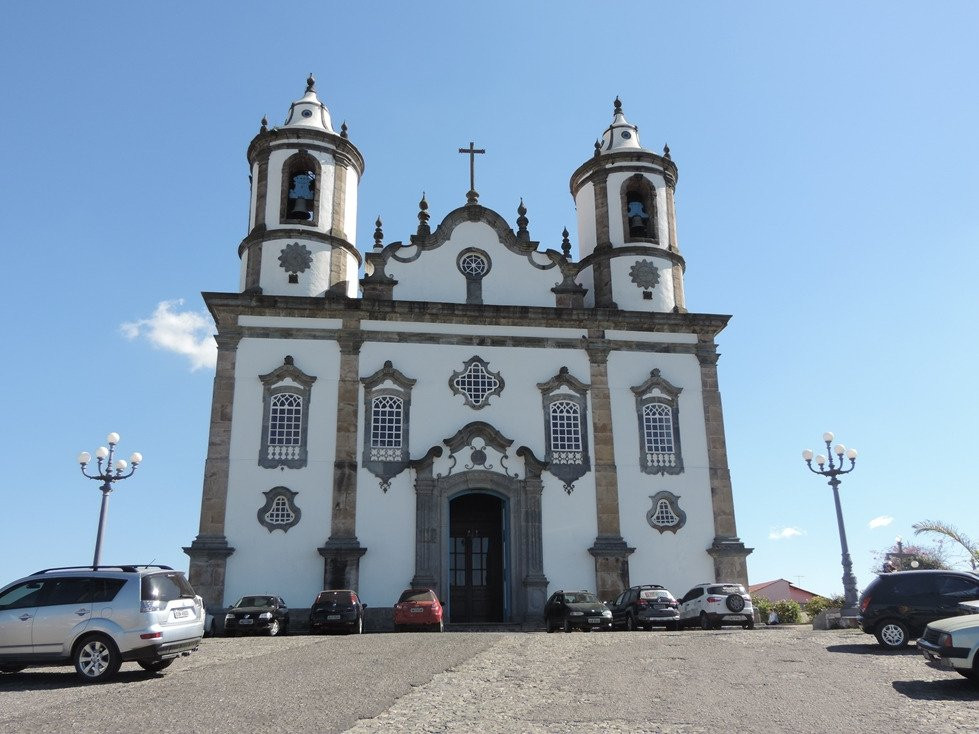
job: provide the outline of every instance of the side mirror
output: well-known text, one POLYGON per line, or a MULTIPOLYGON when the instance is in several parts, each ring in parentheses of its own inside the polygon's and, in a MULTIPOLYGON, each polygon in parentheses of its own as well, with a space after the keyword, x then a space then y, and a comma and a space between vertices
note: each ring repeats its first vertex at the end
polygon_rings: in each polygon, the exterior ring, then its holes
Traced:
POLYGON ((362 608, 363 609, 365 609, 369 606, 367 604, 363 603, 361 604, 362 608))

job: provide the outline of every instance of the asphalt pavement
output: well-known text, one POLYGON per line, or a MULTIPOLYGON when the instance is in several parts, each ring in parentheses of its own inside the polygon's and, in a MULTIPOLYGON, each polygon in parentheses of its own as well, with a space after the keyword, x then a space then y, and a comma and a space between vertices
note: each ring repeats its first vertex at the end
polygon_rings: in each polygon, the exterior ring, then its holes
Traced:
POLYGON ((148 674, 133 664, 125 664, 117 678, 101 686, 78 683, 71 668, 38 668, 0 677, 0 732, 283 732, 649 732, 684 734, 699 732, 976 732, 979 728, 979 687, 958 675, 929 669, 913 647, 897 652, 881 651, 872 637, 857 630, 815 631, 797 625, 752 630, 609 633, 423 633, 206 639, 194 655, 178 660, 163 674, 148 674))

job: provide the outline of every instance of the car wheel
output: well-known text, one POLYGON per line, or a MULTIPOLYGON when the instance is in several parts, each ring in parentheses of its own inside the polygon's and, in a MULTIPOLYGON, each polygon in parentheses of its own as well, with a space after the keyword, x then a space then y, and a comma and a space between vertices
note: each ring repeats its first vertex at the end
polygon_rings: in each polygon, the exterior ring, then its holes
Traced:
POLYGON ((280 624, 278 620, 273 619, 270 624, 268 628, 268 636, 273 637, 278 635, 280 631, 280 624))
POLYGON ((956 672, 962 676, 970 680, 979 682, 979 676, 975 670, 968 670, 956 669, 956 672))
POLYGON ((73 655, 73 660, 77 674, 86 682, 92 683, 102 681, 112 677, 118 671, 121 664, 121 656, 112 640, 102 635, 94 635, 82 639, 80 643, 76 646, 73 655))
POLYGON ((570 623, 568 620, 564 620, 563 625, 563 630, 565 633, 569 633, 572 631, 570 623))
POLYGON ((440 620, 434 627, 434 631, 441 633, 445 632, 444 624, 444 620, 440 620))
POLYGON ((356 624, 354 628, 354 634, 358 634, 358 635, 363 633, 363 617, 358 617, 356 624))
POLYGON ((634 617, 631 613, 627 615, 626 624, 626 630, 631 632, 636 630, 636 625, 634 617))
POLYGON ((880 645, 887 649, 900 649, 907 645, 909 638, 909 634, 907 626, 903 622, 896 620, 885 620, 878 625, 875 631, 875 635, 880 645))
POLYGON ((174 659, 170 659, 155 661, 137 661, 139 666, 145 670, 151 672, 159 672, 169 667, 173 663, 174 659))
POLYGON ((699 617, 701 629, 706 630, 711 630, 712 626, 711 622, 705 612, 701 612, 699 617))
POLYGON ((745 608, 745 599, 739 594, 731 594, 727 596, 725 603, 726 607, 732 612, 739 613, 745 608))
POLYGON ((0 665, 0 673, 7 673, 12 674, 17 673, 23 670, 26 666, 9 664, 11 665, 0 665))
POLYGON ((394 632, 398 633, 403 631, 403 627, 402 626, 398 624, 394 624, 394 632))
POLYGON ((547 633, 551 633, 555 632, 555 627, 552 623, 549 618, 545 618, 545 628, 547 633))
POLYGON ((750 630, 754 629, 754 620, 752 619, 747 621, 746 621, 742 627, 746 630, 750 630))

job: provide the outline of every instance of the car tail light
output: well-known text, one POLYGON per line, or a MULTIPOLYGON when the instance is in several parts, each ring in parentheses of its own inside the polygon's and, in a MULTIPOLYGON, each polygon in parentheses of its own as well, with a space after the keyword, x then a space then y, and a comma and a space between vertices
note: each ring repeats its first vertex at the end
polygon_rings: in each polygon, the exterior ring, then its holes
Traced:
POLYGON ((146 633, 140 634, 140 639, 147 640, 154 639, 158 639, 162 637, 162 632, 154 632, 152 633, 146 633))
POLYGON ((866 595, 860 602, 860 609, 861 613, 866 613, 868 607, 871 601, 872 596, 866 595))
POLYGON ((647 607, 649 602, 645 599, 638 599, 637 602, 637 606, 640 607, 647 607))
POLYGON ((717 603, 723 601, 723 598, 721 597, 708 596, 706 600, 706 602, 711 603, 717 603))

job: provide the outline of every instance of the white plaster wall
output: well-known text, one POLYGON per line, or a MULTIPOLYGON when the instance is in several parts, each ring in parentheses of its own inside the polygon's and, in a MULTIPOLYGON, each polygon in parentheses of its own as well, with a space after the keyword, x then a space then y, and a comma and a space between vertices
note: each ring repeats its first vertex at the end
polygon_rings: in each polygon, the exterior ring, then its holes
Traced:
MULTIPOLYGON (((265 295, 320 296, 329 288, 330 270, 331 246, 320 241, 297 238, 292 239, 272 239, 263 241, 260 283, 265 295), (288 283, 289 273, 280 266, 279 258, 285 245, 298 242, 306 247, 312 254, 312 262, 309 268, 303 272, 298 273, 298 283, 288 283)), ((356 260, 353 264, 354 279, 356 282, 356 260)))
POLYGON ((359 295, 359 264, 357 258, 351 253, 344 249, 344 255, 347 261, 346 267, 347 277, 347 282, 346 295, 350 298, 357 298, 359 295))
POLYGON ((327 341, 263 339, 243 338, 237 350, 228 491, 225 530, 229 544, 237 550, 228 559, 224 602, 229 605, 244 594, 274 593, 282 596, 291 607, 307 607, 321 587, 323 578, 323 559, 317 552, 330 533, 339 350, 335 342, 327 341), (258 466, 263 412, 263 386, 258 377, 282 366, 285 355, 292 355, 297 368, 317 378, 311 389, 308 431, 308 464, 304 469, 268 469, 258 466), (278 530, 271 533, 257 521, 257 512, 265 503, 264 491, 282 485, 298 493, 295 502, 302 512, 301 521, 287 532, 278 530))
POLYGON ((436 249, 422 252, 418 259, 407 264, 390 258, 384 271, 399 282, 394 291, 395 298, 401 300, 424 300, 442 302, 466 303, 467 281, 457 267, 456 263, 459 253, 471 247, 481 249, 489 256, 491 263, 490 271, 482 280, 482 299, 484 304, 510 304, 554 307, 555 296, 550 289, 564 280, 557 266, 544 270, 536 269, 525 256, 508 250, 499 240, 494 230, 486 223, 466 221, 458 225, 444 244, 436 249))
MULTIPOLYGON (((358 195, 359 177, 356 170, 353 166, 348 166, 346 172, 344 210, 344 231, 348 242, 356 245, 357 227, 358 195)), ((356 272, 356 263, 354 269, 352 272, 356 272)), ((354 277, 354 281, 358 280, 354 277)))
POLYGON ((595 191, 593 183, 587 183, 580 189, 575 197, 577 216, 578 258, 580 260, 593 252, 597 242, 595 211, 595 191))
MULTIPOLYGON (((391 480, 391 485, 386 493, 381 490, 378 478, 366 469, 360 469, 358 477, 357 520, 356 532, 361 545, 368 549, 360 562, 360 584, 359 595, 368 606, 389 607, 396 603, 402 590, 408 588, 415 572, 415 531, 416 527, 414 473, 408 469, 391 480)), ((362 410, 358 425, 358 460, 362 458, 363 414, 362 410)))
MULTIPOLYGON (((291 228, 306 228, 324 233, 328 232, 332 227, 332 204, 335 170, 333 157, 327 152, 312 150, 308 153, 320 162, 321 170, 316 184, 320 193, 319 200, 318 225, 314 227, 294 222, 287 224, 291 228)), ((301 141, 294 141, 295 147, 272 150, 269 157, 269 170, 268 193, 266 200, 266 224, 270 229, 281 228, 279 212, 281 202, 282 168, 286 160, 297 152, 302 145, 301 141)), ((354 204, 356 207, 356 194, 354 204)))
POLYGON ((671 260, 649 254, 622 256, 611 259, 611 264, 613 287, 613 298, 620 309, 653 312, 671 312, 675 305, 675 297, 672 272, 673 264, 671 260), (652 300, 645 300, 642 296, 643 290, 632 281, 630 271, 635 264, 644 260, 652 261, 659 271, 659 281, 652 290, 652 300))
POLYGON ((240 256, 239 269, 239 291, 244 291, 245 287, 248 255, 247 251, 240 256))
POLYGON ((248 228, 247 231, 251 232, 255 225, 257 213, 257 196, 258 174, 259 167, 257 162, 251 166, 250 177, 250 198, 248 228))
MULTIPOLYGON (((570 589, 596 591, 595 561, 587 549, 593 546, 597 535, 596 492, 593 471, 575 482, 573 491, 569 496, 564 490, 562 481, 545 471, 543 475, 544 487, 541 498, 542 510, 542 545, 544 573, 548 581, 547 595, 559 589, 570 589)), ((589 444, 593 452, 593 435, 589 430, 589 444)), ((594 469, 594 457, 592 453, 592 466, 594 469)))
POLYGON ((630 558, 630 580, 632 584, 656 583, 666 586, 678 597, 696 584, 713 580, 713 561, 706 551, 714 539, 713 512, 710 489, 705 426, 699 364, 695 356, 614 352, 609 357, 608 365, 622 537, 637 550, 630 558), (642 472, 639 463, 640 438, 635 396, 630 389, 648 380, 651 370, 658 368, 665 379, 682 390, 678 398, 680 437, 684 471, 677 475, 650 475, 642 472), (651 496, 662 490, 667 490, 679 496, 679 505, 687 514, 686 524, 676 533, 661 533, 647 524, 646 514, 652 506, 651 496))

